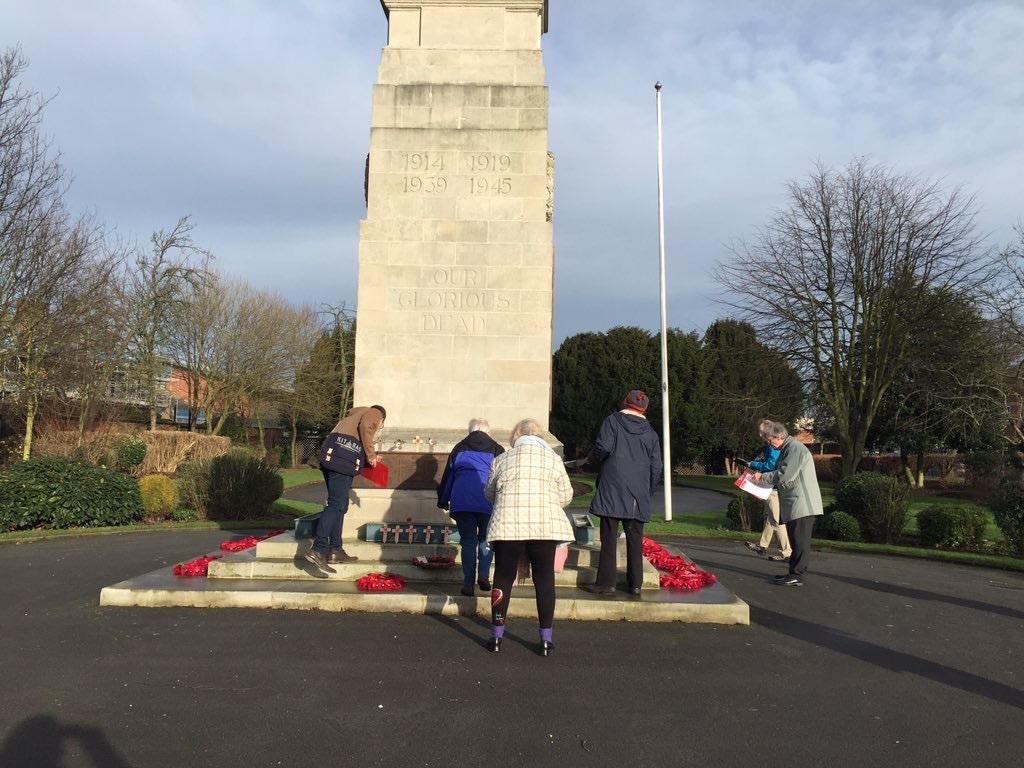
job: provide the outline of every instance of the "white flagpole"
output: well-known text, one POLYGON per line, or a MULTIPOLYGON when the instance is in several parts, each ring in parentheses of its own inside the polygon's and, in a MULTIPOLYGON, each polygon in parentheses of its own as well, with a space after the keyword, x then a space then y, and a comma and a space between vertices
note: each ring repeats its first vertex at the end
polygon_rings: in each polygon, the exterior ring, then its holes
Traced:
POLYGON ((662 131, 661 92, 661 82, 655 82, 657 117, 657 161, 659 240, 661 333, 662 412, 662 444, 663 456, 665 521, 672 521, 672 478, 669 433, 670 417, 669 412, 667 329, 664 230, 662 131))

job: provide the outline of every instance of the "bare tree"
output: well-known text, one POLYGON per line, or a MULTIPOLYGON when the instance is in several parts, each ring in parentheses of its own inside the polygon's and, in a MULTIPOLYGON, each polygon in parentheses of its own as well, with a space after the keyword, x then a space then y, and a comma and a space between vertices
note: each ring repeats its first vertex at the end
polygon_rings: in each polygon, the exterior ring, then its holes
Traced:
POLYGON ((137 255, 134 269, 129 275, 130 323, 134 330, 134 348, 137 369, 143 377, 149 392, 149 429, 156 430, 161 373, 166 366, 163 347, 172 317, 173 307, 183 301, 188 285, 201 281, 206 273, 211 254, 195 244, 192 238, 194 227, 187 216, 183 216, 170 231, 160 230, 151 235, 151 253, 137 255))
POLYGON ((88 336, 90 323, 104 308, 106 288, 109 284, 113 266, 102 261, 96 248, 96 232, 89 221, 81 219, 69 228, 64 220, 52 215, 48 225, 40 227, 30 249, 30 256, 38 274, 48 277, 19 299, 13 318, 10 346, 16 361, 25 418, 25 433, 22 456, 26 460, 31 454, 34 430, 43 394, 55 395, 72 378, 71 373, 81 357, 83 339, 88 336))
POLYGON ((1015 229, 1017 240, 1004 248, 996 257, 998 280, 994 280, 988 293, 989 306, 997 339, 996 346, 1000 352, 1002 377, 998 388, 994 395, 1006 417, 1006 428, 1003 434, 1006 442, 1016 450, 1020 465, 1024 468, 1024 223, 1018 223, 1015 229))
POLYGON ((806 181, 788 184, 789 202, 750 243, 742 242, 733 249, 734 257, 718 266, 714 277, 727 292, 723 303, 759 329, 762 341, 788 357, 834 421, 845 476, 856 470, 882 400, 903 369, 915 342, 914 329, 943 320, 939 302, 944 295, 972 296, 983 278, 978 239, 974 232, 974 200, 957 189, 946 191, 938 184, 899 174, 859 158, 841 172, 819 165, 806 181))
POLYGON ((66 276, 58 264, 44 257, 51 252, 51 246, 62 237, 67 218, 62 201, 68 182, 58 154, 52 151, 40 131, 43 112, 47 102, 36 93, 21 89, 17 81, 28 64, 18 49, 9 49, 0 56, 0 343, 0 370, 12 370, 13 347, 9 340, 24 323, 19 314, 33 305, 33 295, 37 292, 45 294, 66 276))

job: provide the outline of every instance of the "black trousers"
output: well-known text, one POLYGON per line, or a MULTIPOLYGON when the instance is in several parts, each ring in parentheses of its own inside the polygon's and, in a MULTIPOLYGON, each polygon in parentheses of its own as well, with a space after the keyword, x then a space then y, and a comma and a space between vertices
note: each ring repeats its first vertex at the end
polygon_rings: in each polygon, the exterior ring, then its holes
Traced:
POLYGON ((595 583, 602 587, 615 588, 617 580, 617 544, 620 522, 625 533, 627 568, 626 572, 627 590, 642 587, 643 581, 643 559, 642 546, 644 523, 638 520, 613 518, 601 516, 599 531, 601 545, 598 570, 595 583))
POLYGON ((525 553, 531 565, 531 577, 535 592, 539 627, 543 629, 552 628, 555 603, 555 583, 554 566, 555 552, 558 542, 549 540, 509 541, 493 541, 490 545, 495 554, 495 565, 491 599, 492 615, 492 624, 504 624, 513 585, 517 575, 520 558, 525 553))
POLYGON ((807 571, 814 523, 816 516, 806 516, 785 523, 792 550, 789 560, 789 573, 794 575, 801 576, 807 571))

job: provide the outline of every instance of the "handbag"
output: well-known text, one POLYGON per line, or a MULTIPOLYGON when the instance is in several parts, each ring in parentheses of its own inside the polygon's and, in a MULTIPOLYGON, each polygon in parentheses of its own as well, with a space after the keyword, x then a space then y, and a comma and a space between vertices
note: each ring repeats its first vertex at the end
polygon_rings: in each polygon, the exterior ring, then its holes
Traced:
POLYGON ((359 474, 365 462, 365 453, 361 442, 353 436, 332 432, 325 440, 320 450, 319 463, 321 468, 342 474, 353 476, 359 474))

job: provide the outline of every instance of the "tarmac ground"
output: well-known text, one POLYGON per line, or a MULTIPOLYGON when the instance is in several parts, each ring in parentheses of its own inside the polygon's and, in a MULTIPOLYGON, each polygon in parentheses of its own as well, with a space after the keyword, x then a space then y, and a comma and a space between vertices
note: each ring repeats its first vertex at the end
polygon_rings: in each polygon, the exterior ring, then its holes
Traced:
POLYGON ((0 652, 4 676, 0 710, 0 768, 161 768, 196 763, 220 767, 243 766, 659 766, 991 766, 1020 764, 1024 719, 1024 576, 1018 573, 883 556, 815 551, 805 587, 777 587, 769 580, 781 567, 756 556, 736 540, 693 539, 674 542, 751 605, 751 626, 556 621, 553 656, 536 656, 536 616, 510 616, 501 654, 486 653, 487 622, 475 618, 238 609, 100 608, 97 595, 103 586, 202 554, 247 532, 163 531, 0 543, 0 652))

